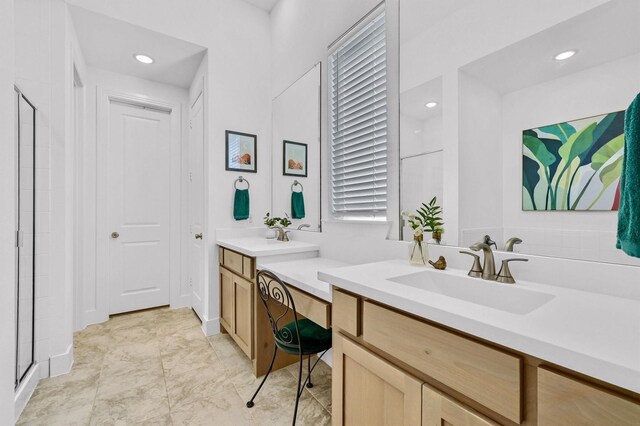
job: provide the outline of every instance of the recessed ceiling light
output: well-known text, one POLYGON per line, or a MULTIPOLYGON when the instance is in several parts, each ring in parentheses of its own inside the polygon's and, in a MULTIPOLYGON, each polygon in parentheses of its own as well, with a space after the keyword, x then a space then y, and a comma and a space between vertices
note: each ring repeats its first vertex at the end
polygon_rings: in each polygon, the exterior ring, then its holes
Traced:
POLYGON ((154 61, 155 60, 146 55, 142 54, 135 54, 134 57, 136 60, 144 64, 152 64, 154 61))
POLYGON ((574 56, 577 52, 576 50, 567 50, 569 51, 565 51, 558 54, 554 57, 555 60, 560 61, 568 59, 574 56))
POLYGON ((424 105, 428 108, 433 108, 437 106, 438 104, 437 102, 433 101, 427 103, 424 105))

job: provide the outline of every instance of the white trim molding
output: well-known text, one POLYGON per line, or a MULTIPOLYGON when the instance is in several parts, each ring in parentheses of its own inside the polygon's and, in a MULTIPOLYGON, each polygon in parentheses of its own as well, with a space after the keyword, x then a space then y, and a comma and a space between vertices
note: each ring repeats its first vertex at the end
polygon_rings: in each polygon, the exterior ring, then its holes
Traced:
POLYGON ((15 421, 16 423, 34 392, 37 385, 40 379, 40 363, 36 363, 30 370, 16 391, 14 398, 14 407, 15 421))
POLYGON ((220 324, 219 317, 212 319, 207 319, 205 315, 202 322, 202 330, 205 336, 211 336, 220 333, 220 324))
POLYGON ((49 362, 49 373, 50 377, 59 376, 70 372, 73 364, 73 344, 70 344, 67 348, 65 352, 62 354, 51 356, 49 362))

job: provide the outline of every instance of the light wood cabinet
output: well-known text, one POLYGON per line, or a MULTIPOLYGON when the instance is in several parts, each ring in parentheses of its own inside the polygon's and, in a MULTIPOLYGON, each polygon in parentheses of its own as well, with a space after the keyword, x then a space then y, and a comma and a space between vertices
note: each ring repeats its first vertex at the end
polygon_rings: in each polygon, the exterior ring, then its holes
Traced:
POLYGON ((254 283, 248 281, 242 277, 228 270, 224 267, 220 267, 220 323, 249 358, 253 357, 253 289, 254 283))
POLYGON ((640 426, 640 395, 578 374, 523 353, 518 353, 386 306, 357 295, 334 288, 332 313, 333 325, 333 425, 372 425, 475 426, 502 425, 512 426, 583 425, 627 425, 640 426))
POLYGON ((538 420, 540 425, 589 425, 598 426, 602 425, 633 426, 640 426, 640 405, 605 390, 544 368, 538 368, 538 420))
POLYGON ((362 333, 363 339, 398 359, 418 369, 439 382, 459 392, 490 409, 517 423, 521 422, 521 390, 522 360, 518 357, 452 333, 400 313, 370 302, 363 302, 362 333))
POLYGON ((401 425, 412 426, 420 424, 422 408, 422 383, 418 380, 369 351, 338 332, 334 332, 333 339, 334 358, 333 363, 333 390, 332 418, 334 425, 365 425, 372 426, 401 425))
POLYGON ((444 394, 429 386, 424 385, 422 396, 422 426, 441 426, 445 425, 456 426, 497 426, 497 423, 478 413, 456 401, 444 394))

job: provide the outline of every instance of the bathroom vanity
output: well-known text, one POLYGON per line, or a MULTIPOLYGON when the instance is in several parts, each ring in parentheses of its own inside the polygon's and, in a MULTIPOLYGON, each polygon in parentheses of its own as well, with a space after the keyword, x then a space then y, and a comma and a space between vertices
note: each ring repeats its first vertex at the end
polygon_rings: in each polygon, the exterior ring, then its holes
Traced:
POLYGON ((408 265, 408 261, 400 260, 361 265, 320 273, 320 279, 333 283, 333 424, 512 425, 638 425, 640 420, 640 337, 630 324, 637 323, 639 301, 522 281, 514 286, 470 278, 461 270, 438 271, 408 265), (618 327, 610 318, 601 317, 607 312, 615 312, 616 320, 630 321, 618 327))
MULTIPOLYGON (((329 284, 319 281, 317 275, 318 269, 330 269, 346 265, 339 261, 317 257, 319 246, 299 241, 282 242, 257 238, 219 239, 220 311, 220 320, 221 330, 229 334, 241 349, 252 361, 256 378, 267 373, 274 349, 273 336, 266 311, 260 299, 256 282, 257 272, 262 269, 268 269, 276 273, 288 286, 293 298, 299 319, 308 318, 325 328, 331 328, 331 293, 329 284)), ((298 361, 298 357, 281 352, 276 359, 273 369, 278 369, 298 361)))

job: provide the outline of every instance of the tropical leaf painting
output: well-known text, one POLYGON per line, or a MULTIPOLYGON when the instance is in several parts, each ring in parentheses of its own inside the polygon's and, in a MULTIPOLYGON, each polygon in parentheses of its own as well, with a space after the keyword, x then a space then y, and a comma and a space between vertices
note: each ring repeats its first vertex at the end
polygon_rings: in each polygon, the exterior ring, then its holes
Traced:
POLYGON ((522 135, 523 153, 522 163, 523 169, 522 183, 523 211, 539 210, 577 210, 606 211, 617 210, 616 194, 620 183, 624 149, 624 110, 607 114, 525 130, 522 135))

